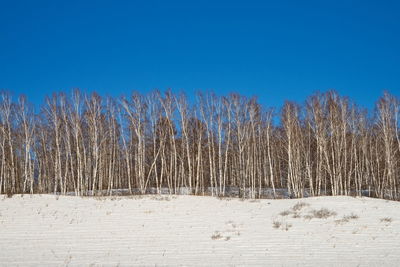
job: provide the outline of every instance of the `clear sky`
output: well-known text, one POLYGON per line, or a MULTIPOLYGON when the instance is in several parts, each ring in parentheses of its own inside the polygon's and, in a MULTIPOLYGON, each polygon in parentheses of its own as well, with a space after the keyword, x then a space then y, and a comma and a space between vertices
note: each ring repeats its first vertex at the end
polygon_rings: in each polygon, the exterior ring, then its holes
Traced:
POLYGON ((308 96, 318 90, 336 89, 339 93, 350 97, 361 105, 371 108, 384 89, 400 97, 400 1, 353 1, 349 0, 297 1, 145 1, 92 1, 76 0, 60 1, 54 0, 44 1, 0 0, 0 88, 11 91, 15 95, 26 94, 29 100, 37 104, 53 91, 69 91, 73 88, 80 88, 86 91, 96 91, 103 95, 117 96, 135 90, 145 93, 155 88, 162 90, 169 88, 191 94, 196 90, 213 90, 221 94, 235 92, 247 95, 258 95, 261 103, 270 106, 280 106, 285 99, 301 102, 308 96))

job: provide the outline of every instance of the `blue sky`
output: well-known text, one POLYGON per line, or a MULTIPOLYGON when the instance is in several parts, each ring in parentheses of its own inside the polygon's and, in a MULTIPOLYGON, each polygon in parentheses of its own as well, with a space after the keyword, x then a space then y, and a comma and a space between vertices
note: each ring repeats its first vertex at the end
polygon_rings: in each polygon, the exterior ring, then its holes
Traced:
POLYGON ((89 92, 95 90, 103 95, 118 96, 136 90, 144 93, 156 88, 163 90, 170 88, 176 91, 183 91, 190 95, 197 90, 213 90, 221 95, 231 92, 259 96, 260 102, 267 106, 280 106, 285 99, 301 102, 313 92, 334 89, 354 100, 359 104, 371 108, 384 89, 400 97, 400 1, 184 1, 17 1, 0 1, 0 89, 10 90, 15 95, 26 94, 29 100, 37 104, 54 91, 69 91, 73 88, 80 88, 89 92))

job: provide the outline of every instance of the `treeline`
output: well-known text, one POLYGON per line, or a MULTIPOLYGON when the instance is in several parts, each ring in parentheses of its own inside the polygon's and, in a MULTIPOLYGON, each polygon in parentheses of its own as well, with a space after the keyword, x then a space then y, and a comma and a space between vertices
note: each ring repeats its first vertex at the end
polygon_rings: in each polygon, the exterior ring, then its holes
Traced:
POLYGON ((183 94, 177 95, 169 91, 162 93, 155 91, 145 96, 134 92, 129 98, 103 98, 95 93, 88 95, 76 90, 69 96, 59 93, 47 98, 37 113, 22 95, 15 103, 9 94, 2 92, 0 102, 0 193, 62 193, 73 192, 77 195, 89 195, 99 192, 111 193, 113 189, 126 189, 132 193, 136 192, 145 193, 150 187, 159 192, 166 189, 171 193, 178 193, 184 187, 189 194, 210 194, 224 196, 229 188, 239 188, 242 197, 259 198, 268 187, 272 192, 284 188, 294 197, 328 195, 360 195, 365 192, 374 197, 399 199, 400 171, 400 133, 399 129, 400 103, 396 97, 387 93, 377 100, 373 115, 335 92, 318 93, 308 98, 303 105, 287 101, 280 110, 268 109, 260 105, 255 98, 249 98, 235 94, 223 97, 210 93, 196 95, 195 103, 190 102, 183 94))

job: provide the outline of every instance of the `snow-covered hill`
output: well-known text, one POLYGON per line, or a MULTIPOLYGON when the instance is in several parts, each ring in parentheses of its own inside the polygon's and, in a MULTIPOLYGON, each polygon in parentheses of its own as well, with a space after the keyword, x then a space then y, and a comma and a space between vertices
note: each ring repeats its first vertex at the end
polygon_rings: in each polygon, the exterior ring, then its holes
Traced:
POLYGON ((45 195, 16 195, 11 198, 1 195, 0 200, 0 266, 73 266, 77 265, 110 266, 165 266, 189 265, 210 266, 241 266, 245 265, 276 266, 396 266, 400 263, 400 203, 378 199, 343 197, 324 197, 301 199, 263 200, 220 199, 211 197, 183 196, 104 197, 100 198, 45 195))

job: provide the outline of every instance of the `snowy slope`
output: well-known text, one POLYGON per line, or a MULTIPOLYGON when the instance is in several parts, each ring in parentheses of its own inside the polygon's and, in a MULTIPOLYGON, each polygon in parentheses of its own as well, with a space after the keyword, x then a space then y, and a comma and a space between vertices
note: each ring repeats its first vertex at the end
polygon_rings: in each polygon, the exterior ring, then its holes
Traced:
POLYGON ((281 266, 400 266, 400 203, 378 199, 343 197, 324 197, 301 199, 269 200, 257 200, 221 199, 210 197, 188 196, 157 196, 86 198, 66 196, 42 195, 16 195, 10 199, 3 195, 0 198, 0 266, 73 266, 77 265, 108 266, 171 266, 184 265, 213 266, 240 266, 244 265, 281 266))

